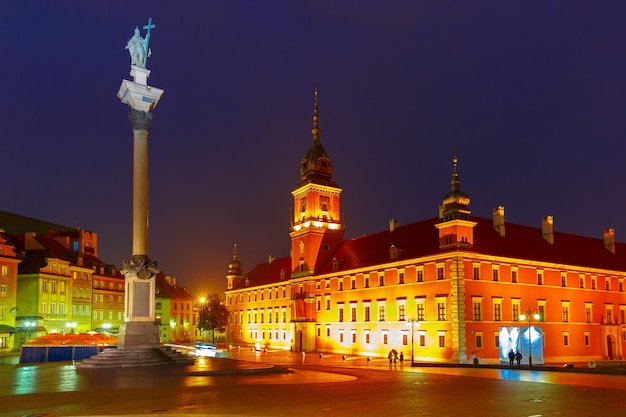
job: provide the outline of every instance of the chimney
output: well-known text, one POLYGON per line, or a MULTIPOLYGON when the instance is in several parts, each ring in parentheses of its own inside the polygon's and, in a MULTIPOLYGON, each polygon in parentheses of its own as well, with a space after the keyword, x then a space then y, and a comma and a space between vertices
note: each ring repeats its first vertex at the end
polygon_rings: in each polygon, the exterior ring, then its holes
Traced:
POLYGON ((499 206, 493 210, 493 226, 496 231, 501 237, 505 237, 505 219, 504 214, 505 210, 503 206, 499 206))
POLYGON ((607 230, 604 230, 604 246, 607 250, 613 254, 615 254, 615 237, 614 230, 615 229, 611 228, 607 230))
POLYGON ((275 256, 273 255, 269 255, 268 259, 268 263, 271 263, 275 261, 275 256))
POLYGON ((397 228, 399 224, 397 219, 390 219, 389 222, 389 231, 392 232, 397 228))
POLYGON ((543 218, 542 219, 542 236, 548 243, 553 244, 554 244, 553 224, 553 216, 547 216, 543 218))

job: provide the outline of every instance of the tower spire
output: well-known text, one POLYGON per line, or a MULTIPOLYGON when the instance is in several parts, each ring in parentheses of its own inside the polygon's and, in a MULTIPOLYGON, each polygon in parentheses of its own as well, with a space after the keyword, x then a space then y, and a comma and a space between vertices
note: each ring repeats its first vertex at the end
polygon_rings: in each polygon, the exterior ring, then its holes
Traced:
POLYGON ((319 142, 319 138, 321 131, 319 124, 318 100, 318 91, 317 86, 314 90, 314 101, 313 124, 313 128, 311 131, 313 135, 313 138, 314 142, 319 142))
POLYGON ((453 150, 453 156, 452 160, 453 164, 453 170, 451 182, 451 190, 444 198, 440 210, 440 217, 445 220, 460 219, 468 219, 471 212, 468 207, 471 201, 469 195, 460 190, 460 182, 458 170, 458 159, 456 155, 456 151, 453 150))
POLYGON ((458 162, 458 157, 456 156, 456 152, 453 148, 452 155, 453 153, 452 163, 453 161, 453 171, 451 183, 451 190, 454 191, 459 191, 460 189, 460 181, 458 172, 457 168, 458 162))

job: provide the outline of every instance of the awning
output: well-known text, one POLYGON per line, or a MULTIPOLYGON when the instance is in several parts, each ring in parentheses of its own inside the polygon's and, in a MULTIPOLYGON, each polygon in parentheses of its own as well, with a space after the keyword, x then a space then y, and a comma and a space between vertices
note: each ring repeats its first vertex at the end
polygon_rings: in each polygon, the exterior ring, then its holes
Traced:
POLYGON ((3 324, 0 324, 0 333, 16 333, 18 330, 15 328, 14 327, 3 324))

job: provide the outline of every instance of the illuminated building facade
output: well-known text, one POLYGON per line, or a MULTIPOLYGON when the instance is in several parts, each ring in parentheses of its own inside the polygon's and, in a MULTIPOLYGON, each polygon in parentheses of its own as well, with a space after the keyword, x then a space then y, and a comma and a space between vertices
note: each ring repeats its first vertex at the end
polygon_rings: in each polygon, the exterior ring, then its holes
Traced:
POLYGON ((13 351, 16 340, 20 336, 16 327, 17 305, 17 276, 19 260, 16 255, 15 248, 7 242, 3 232, 0 232, 0 354, 13 351))
POLYGON ((554 231, 552 216, 545 216, 540 228, 505 223, 504 207, 494 208, 492 218, 474 217, 469 209, 470 197, 462 191, 455 156, 450 192, 444 196, 437 217, 403 225, 392 219, 387 230, 344 241, 340 205, 341 189, 332 180, 332 163, 321 144, 316 91, 314 113, 313 142, 300 165, 301 181, 293 191, 294 209, 291 231, 291 256, 279 259, 272 258, 245 274, 235 249, 227 278, 226 302, 231 316, 226 336, 232 344, 259 344, 264 348, 379 356, 386 356, 392 348, 414 356, 416 361, 463 363, 475 355, 484 363, 508 362, 508 350, 520 350, 525 364, 531 356, 534 363, 623 359, 626 352, 626 297, 624 290, 626 271, 626 245, 615 241, 613 229, 606 230, 602 240, 554 231))
POLYGON ((162 273, 158 273, 156 277, 155 314, 157 322, 159 326, 161 342, 171 343, 172 342, 191 342, 195 340, 196 334, 197 313, 194 303, 195 297, 185 288, 177 284, 174 277, 167 276, 162 273))
POLYGON ((94 331, 115 333, 119 333, 119 327, 124 321, 124 303, 125 283, 124 278, 116 268, 112 266, 101 264, 93 271, 93 285, 92 320, 91 327, 94 331))

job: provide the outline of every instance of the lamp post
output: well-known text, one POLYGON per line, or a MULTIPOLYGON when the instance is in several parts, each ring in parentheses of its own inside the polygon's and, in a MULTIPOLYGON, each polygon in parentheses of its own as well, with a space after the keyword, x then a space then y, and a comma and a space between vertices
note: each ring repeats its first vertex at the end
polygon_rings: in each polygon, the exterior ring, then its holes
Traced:
POLYGON ((531 319, 534 318, 536 322, 540 319, 540 315, 536 312, 531 314, 531 310, 529 309, 524 312, 525 313, 520 314, 519 318, 523 321, 527 319, 528 320, 528 324, 529 354, 529 367, 532 367, 532 338, 531 319))
POLYGON ((418 328, 420 324, 418 320, 414 318, 408 318, 407 323, 407 325, 411 327, 411 365, 413 368, 414 360, 414 330, 417 325, 418 328))
POLYGON ((75 333, 75 330, 77 326, 77 323, 75 322, 68 322, 67 324, 66 322, 66 327, 69 329, 71 334, 75 333))
POLYGON ((30 340, 31 328, 35 328, 36 326, 36 322, 34 322, 26 321, 24 324, 27 330, 28 338, 28 340, 30 340))

